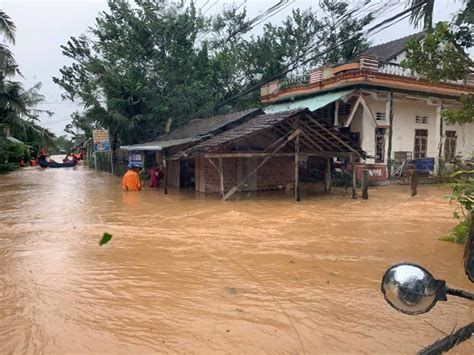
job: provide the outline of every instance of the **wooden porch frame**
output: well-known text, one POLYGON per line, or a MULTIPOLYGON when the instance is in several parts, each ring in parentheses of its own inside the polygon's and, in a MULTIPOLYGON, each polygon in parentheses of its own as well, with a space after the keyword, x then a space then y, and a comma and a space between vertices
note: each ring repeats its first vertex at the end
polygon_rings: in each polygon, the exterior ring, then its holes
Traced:
POLYGON ((222 198, 225 201, 229 199, 238 189, 245 182, 258 171, 258 169, 262 167, 265 163, 279 151, 290 141, 297 137, 302 131, 298 128, 291 134, 282 142, 278 145, 274 151, 266 156, 261 163, 245 177, 227 192, 222 198))

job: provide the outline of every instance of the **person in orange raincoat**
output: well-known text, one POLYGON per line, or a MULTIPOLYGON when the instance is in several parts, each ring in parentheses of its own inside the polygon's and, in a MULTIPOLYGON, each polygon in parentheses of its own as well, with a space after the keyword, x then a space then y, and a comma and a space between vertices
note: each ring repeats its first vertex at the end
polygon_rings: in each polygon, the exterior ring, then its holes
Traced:
POLYGON ((128 171, 124 174, 122 181, 122 189, 125 191, 140 191, 141 189, 141 185, 139 175, 139 168, 137 167, 131 166, 128 171))

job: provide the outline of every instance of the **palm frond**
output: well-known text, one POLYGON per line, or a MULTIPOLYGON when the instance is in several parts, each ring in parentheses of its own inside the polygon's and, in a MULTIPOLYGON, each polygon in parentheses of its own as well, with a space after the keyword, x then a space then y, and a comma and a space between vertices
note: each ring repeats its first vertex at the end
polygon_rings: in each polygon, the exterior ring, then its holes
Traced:
POLYGON ((6 45, 0 43, 0 78, 5 77, 12 76, 18 73, 18 66, 15 59, 13 54, 10 50, 6 45))
POLYGON ((411 0, 406 3, 406 8, 415 7, 413 6, 421 5, 413 10, 410 16, 410 22, 416 27, 423 23, 423 29, 427 30, 431 30, 433 27, 434 0, 411 0))
POLYGON ((15 43, 15 37, 16 27, 14 23, 8 15, 2 10, 0 10, 0 34, 4 36, 6 40, 13 44, 15 43))

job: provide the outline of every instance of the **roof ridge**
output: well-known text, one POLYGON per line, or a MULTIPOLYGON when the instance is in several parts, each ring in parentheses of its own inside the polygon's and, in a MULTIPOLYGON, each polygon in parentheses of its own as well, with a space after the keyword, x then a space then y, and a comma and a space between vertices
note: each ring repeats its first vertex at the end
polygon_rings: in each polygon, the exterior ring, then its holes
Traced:
POLYGON ((400 41, 405 40, 411 37, 415 37, 423 34, 424 36, 424 31, 422 31, 402 37, 386 42, 382 43, 372 46, 368 47, 364 52, 374 48, 390 44, 396 42, 400 41))

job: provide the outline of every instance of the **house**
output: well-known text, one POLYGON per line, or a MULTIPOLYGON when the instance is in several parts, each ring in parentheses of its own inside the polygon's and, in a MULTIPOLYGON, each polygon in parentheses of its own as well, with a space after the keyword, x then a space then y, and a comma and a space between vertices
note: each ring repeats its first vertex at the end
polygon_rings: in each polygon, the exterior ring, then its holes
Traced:
POLYGON ((428 170, 435 174, 444 163, 452 160, 459 155, 465 158, 471 158, 474 150, 474 124, 448 125, 441 117, 442 109, 458 107, 457 99, 462 95, 466 95, 474 92, 474 74, 470 74, 463 80, 455 81, 429 82, 411 70, 401 67, 400 62, 406 57, 405 44, 410 37, 421 38, 422 34, 417 34, 369 48, 354 61, 334 67, 312 69, 306 75, 270 82, 261 88, 261 101, 266 105, 265 112, 277 112, 300 108, 308 108, 317 117, 328 122, 366 152, 369 158, 356 167, 359 178, 363 168, 369 169, 371 180, 387 180, 390 176, 401 175, 408 162, 414 160, 418 170, 428 170))
MULTIPOLYGON (((322 119, 317 118, 306 108, 266 114, 257 109, 222 116, 213 117, 192 121, 187 125, 169 134, 168 139, 163 138, 156 142, 120 147, 129 152, 152 151, 155 155, 155 159, 164 159, 166 166, 165 186, 190 187, 185 182, 191 182, 196 191, 207 193, 219 193, 222 199, 226 200, 239 191, 262 191, 292 188, 295 192, 295 199, 300 200, 300 168, 309 165, 318 165, 324 173, 325 188, 328 193, 331 186, 331 162, 333 158, 345 159, 353 164, 356 159, 366 159, 366 153, 322 119)), ((355 178, 352 191, 355 193, 355 178)))
POLYGON ((160 136, 158 140, 141 144, 122 146, 119 148, 128 153, 130 159, 137 159, 134 157, 138 154, 146 166, 150 166, 152 161, 161 162, 168 167, 166 176, 167 182, 166 186, 173 187, 186 187, 194 184, 193 172, 195 167, 194 162, 190 160, 182 161, 178 159, 167 159, 172 155, 206 139, 246 121, 255 116, 264 112, 260 109, 254 108, 247 110, 218 116, 192 120, 187 124, 172 131, 168 134, 160 136))

